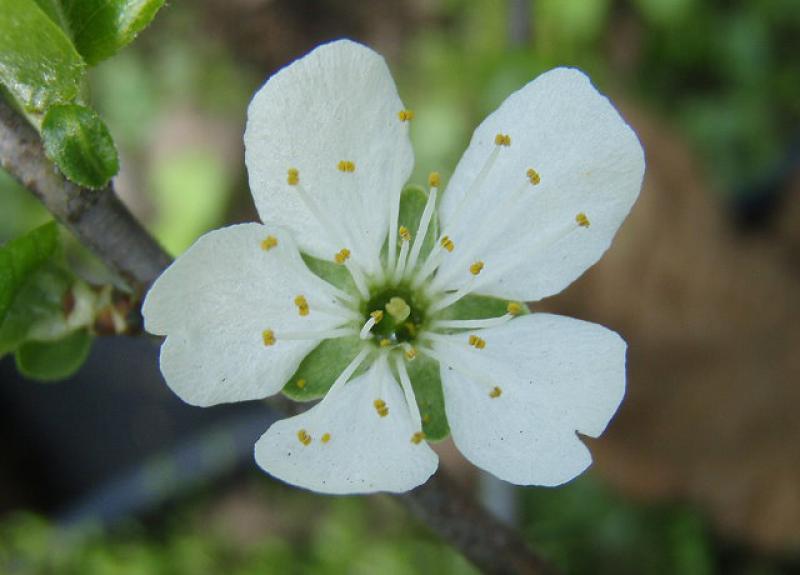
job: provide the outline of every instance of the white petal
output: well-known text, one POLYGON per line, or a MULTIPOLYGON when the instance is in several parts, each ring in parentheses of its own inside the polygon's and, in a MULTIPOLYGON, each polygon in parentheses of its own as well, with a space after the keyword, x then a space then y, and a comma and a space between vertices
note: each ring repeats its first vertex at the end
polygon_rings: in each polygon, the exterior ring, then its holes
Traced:
POLYGON ((558 485, 578 476, 591 462, 591 456, 575 432, 594 437, 600 435, 622 400, 625 384, 625 342, 615 333, 601 326, 564 317, 538 313, 515 319, 502 326, 474 332, 486 341, 485 348, 478 350, 466 345, 468 334, 451 335, 436 344, 435 351, 442 356, 441 376, 444 391, 446 412, 454 441, 461 452, 476 465, 504 480, 521 485, 558 485), (499 397, 490 397, 490 392, 495 384, 503 391, 499 397))
POLYGON ((350 41, 342 40, 321 46, 271 77, 250 103, 245 135, 246 157, 252 193, 261 218, 266 223, 277 224, 293 231, 301 250, 329 261, 342 247, 350 248, 353 260, 372 272, 388 230, 391 206, 399 201, 399 194, 413 167, 413 153, 408 135, 408 123, 399 121, 398 114, 404 108, 385 62, 376 52, 350 41), (287 169, 298 168, 300 182, 335 229, 329 229, 328 223, 318 221, 299 198, 296 189, 287 185, 287 169), (355 172, 340 172, 336 166, 342 160, 355 162, 355 172), (340 245, 353 239, 356 245, 340 245))
POLYGON ((475 292, 531 302, 561 291, 601 257, 639 194, 644 170, 644 153, 637 138, 606 97, 597 92, 583 72, 562 67, 541 75, 511 96, 478 127, 447 188, 440 213, 443 231, 455 241, 456 250, 445 258, 437 279, 438 288, 455 288, 469 280, 468 265, 480 259, 486 265, 477 280, 475 292), (465 195, 494 148, 496 134, 509 134, 512 145, 502 148, 483 185, 464 202, 465 195), (526 172, 532 167, 541 177, 539 185, 530 185, 526 172), (576 216, 584 212, 590 223, 589 228, 577 226, 576 216))
POLYGON ((257 443, 255 449, 256 461, 265 471, 286 482, 315 491, 336 494, 407 491, 425 482, 437 468, 438 458, 425 441, 415 444, 410 440, 416 431, 402 391, 384 363, 376 362, 367 373, 334 390, 320 403, 305 413, 274 423, 257 443), (374 399, 383 399, 389 409, 388 415, 381 417, 373 406, 374 399), (312 439, 307 446, 298 439, 299 430, 305 430, 312 439), (327 442, 321 441, 326 433, 330 434, 327 442))
POLYGON ((336 300, 329 285, 307 270, 287 232, 257 224, 243 224, 217 230, 204 235, 160 276, 148 293, 143 306, 145 329, 151 333, 168 336, 161 350, 161 369, 170 388, 187 403, 203 406, 264 397, 278 392, 303 359, 321 340, 280 341, 280 330, 325 331, 342 324, 344 320, 335 314, 337 308, 344 309, 336 300), (302 294, 309 304, 310 313, 302 318, 293 300, 302 294), (264 329, 273 329, 279 341, 271 346, 264 346, 262 335, 264 329), (262 249, 261 242, 272 234, 279 243, 269 250, 262 249), (324 306, 333 313, 327 313, 318 308, 324 306))

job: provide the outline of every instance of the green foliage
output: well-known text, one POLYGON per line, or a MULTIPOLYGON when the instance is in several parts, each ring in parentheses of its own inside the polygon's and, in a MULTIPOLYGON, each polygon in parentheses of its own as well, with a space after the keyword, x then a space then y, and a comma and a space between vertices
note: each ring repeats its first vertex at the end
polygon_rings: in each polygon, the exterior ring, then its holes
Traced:
POLYGON ((119 162, 115 145, 104 123, 94 111, 84 106, 69 104, 50 106, 43 121, 41 134, 47 155, 57 164, 66 177, 80 185, 91 188, 101 188, 118 172, 119 162))
POLYGON ((53 255, 58 247, 58 229, 56 223, 52 222, 40 227, 21 237, 0 246, 0 325, 4 320, 7 313, 16 295, 29 276, 53 255))
POLYGON ((443 391, 440 376, 440 367, 438 362, 426 356, 418 355, 416 359, 407 363, 407 368, 421 416, 426 439, 430 441, 437 441, 445 439, 450 432, 445 410, 443 391))
MULTIPOLYGON (((490 296, 478 295, 468 295, 442 311, 437 319, 483 319, 502 316, 507 313, 507 308, 510 300, 501 299, 490 296)), ((521 303, 522 314, 528 313, 528 307, 521 303)))
POLYGON ((0 82, 21 108, 35 123, 51 104, 71 102, 78 99, 84 76, 85 64, 69 39, 33 0, 0 0, 0 82))
POLYGON ((297 370, 283 388, 283 393, 292 399, 298 401, 309 401, 321 398, 326 394, 336 379, 361 350, 363 342, 356 336, 347 338, 337 338, 324 340, 308 355, 304 358, 297 370))
POLYGON ((86 328, 75 331, 63 338, 52 342, 30 341, 24 343, 18 347, 15 353, 16 364, 18 371, 26 377, 40 381, 53 381, 67 378, 75 373, 81 366, 88 356, 92 342, 92 336, 86 328))
POLYGON ((342 290, 351 293, 356 293, 357 289, 347 268, 332 261, 324 260, 305 254, 301 254, 304 262, 311 271, 316 275, 342 290))
MULTIPOLYGON (((94 65, 118 52, 121 48, 133 41, 140 31, 147 27, 163 4, 165 0, 61 0, 62 14, 66 21, 78 51, 89 65, 94 65)), ((54 4, 55 0, 48 0, 54 4)))

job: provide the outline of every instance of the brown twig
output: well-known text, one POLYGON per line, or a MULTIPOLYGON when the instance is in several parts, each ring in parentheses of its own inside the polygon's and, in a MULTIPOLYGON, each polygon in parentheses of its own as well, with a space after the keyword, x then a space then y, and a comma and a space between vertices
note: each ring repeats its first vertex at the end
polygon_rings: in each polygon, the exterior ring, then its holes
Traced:
MULTIPOLYGON (((111 186, 101 190, 89 190, 68 182, 45 156, 39 136, 21 116, 0 99, 0 159, 4 168, 40 199, 47 209, 99 258, 128 281, 140 293, 169 265, 171 259, 118 199, 111 186)), ((465 492, 441 473, 422 486, 399 497, 413 513, 484 572, 495 574, 550 574, 555 572, 540 556, 529 549, 517 533, 494 518, 465 492)))

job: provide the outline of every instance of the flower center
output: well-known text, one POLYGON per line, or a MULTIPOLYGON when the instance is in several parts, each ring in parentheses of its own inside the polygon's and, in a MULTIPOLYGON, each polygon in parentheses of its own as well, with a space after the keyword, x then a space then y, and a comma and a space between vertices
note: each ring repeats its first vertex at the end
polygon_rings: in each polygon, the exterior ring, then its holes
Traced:
POLYGON ((362 312, 366 320, 380 318, 371 329, 371 334, 379 345, 393 345, 398 343, 413 342, 424 325, 425 319, 424 311, 427 307, 409 287, 401 285, 375 290, 369 299, 362 307, 362 312))

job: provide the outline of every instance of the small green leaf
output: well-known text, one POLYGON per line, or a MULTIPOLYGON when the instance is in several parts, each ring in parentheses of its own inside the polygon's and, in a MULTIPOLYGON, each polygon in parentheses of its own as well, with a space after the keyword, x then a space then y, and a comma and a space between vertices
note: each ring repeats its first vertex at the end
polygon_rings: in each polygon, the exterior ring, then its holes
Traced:
POLYGON ((79 95, 85 71, 85 64, 67 36, 33 0, 0 0, 0 81, 24 111, 36 122, 36 114, 42 114, 52 104, 74 101, 79 95))
POLYGON ((105 125, 97 114, 92 110, 83 106, 70 104, 71 105, 54 105, 49 108, 42 124, 42 137, 47 154, 58 166, 67 178, 80 185, 92 188, 101 188, 118 172, 119 164, 116 147, 105 125))
POLYGON ((445 412, 443 392, 438 362, 426 356, 418 356, 412 361, 407 363, 407 368, 423 423, 423 431, 428 441, 439 441, 449 436, 449 426, 445 412))
POLYGON ((15 353, 15 358, 18 371, 26 377, 41 381, 53 381, 67 378, 75 373, 85 361, 91 348, 93 337, 86 329, 80 329, 59 340, 51 342, 30 341, 22 344, 15 353))
POLYGON ((295 373, 283 388, 283 393, 290 398, 297 401, 309 401, 317 399, 325 395, 336 379, 340 375, 362 348, 364 344, 356 335, 355 337, 329 339, 322 342, 303 360, 295 373))
POLYGON ((59 244, 58 239, 58 227, 53 221, 33 230, 27 234, 0 246, 0 325, 3 321, 16 295, 29 276, 54 254, 59 244))
MULTIPOLYGON (((422 215, 428 200, 428 193, 420 187, 416 186, 407 186, 402 192, 401 196, 398 220, 398 226, 404 226, 413 234, 417 233, 422 215)), ((424 261, 425 256, 429 253, 433 246, 438 232, 438 223, 435 209, 420 252, 420 261, 424 261)), ((412 237, 412 242, 416 239, 412 237)))
POLYGON ((164 0, 60 0, 69 23, 74 41, 79 52, 91 66, 113 55, 126 45, 135 39, 139 32, 148 26, 158 11, 164 5, 164 0))
MULTIPOLYGON (((444 320, 459 319, 483 319, 501 316, 507 313, 508 305, 513 301, 482 295, 468 295, 442 311, 436 317, 436 319, 444 320)), ((521 311, 521 316, 530 312, 524 303, 516 302, 512 302, 519 304, 521 311)))
POLYGON ((305 254, 301 254, 303 259, 307 266, 314 274, 342 290, 351 293, 357 293, 357 289, 348 270, 345 266, 337 264, 331 261, 324 260, 305 254))

